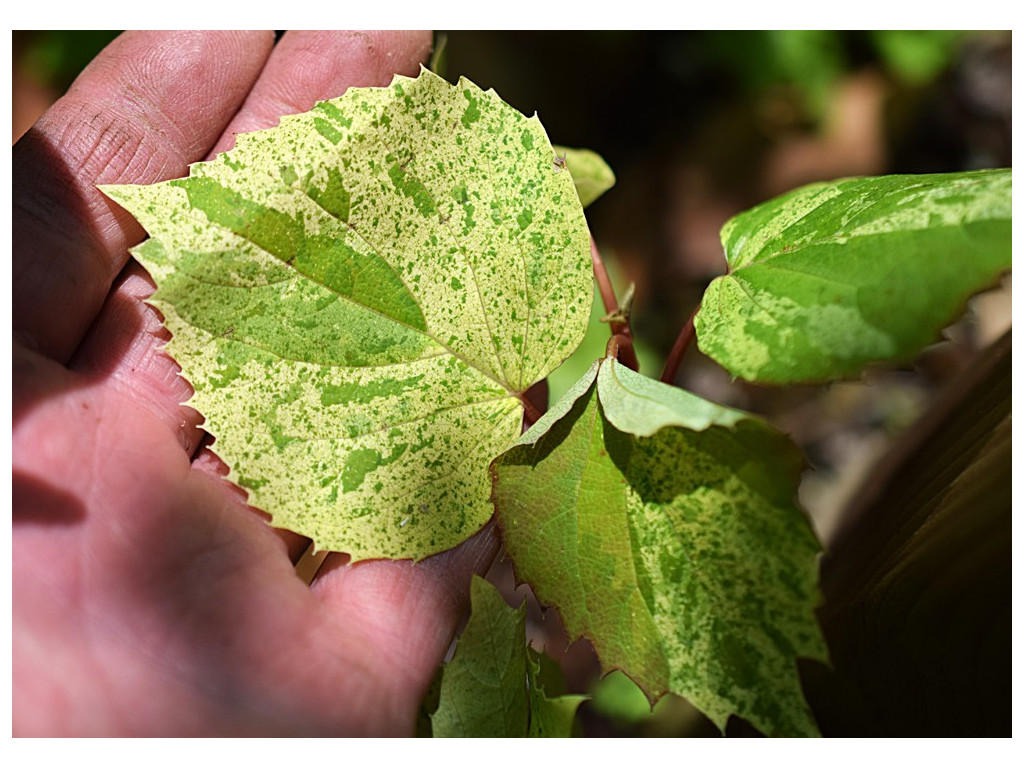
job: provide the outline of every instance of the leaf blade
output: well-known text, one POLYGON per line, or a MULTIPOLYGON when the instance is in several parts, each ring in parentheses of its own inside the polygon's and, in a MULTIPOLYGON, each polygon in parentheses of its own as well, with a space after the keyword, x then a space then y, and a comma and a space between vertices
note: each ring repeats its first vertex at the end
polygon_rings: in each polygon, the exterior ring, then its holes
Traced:
MULTIPOLYGON (((570 637, 589 637, 605 670, 621 668, 655 701, 667 690, 688 698, 722 728, 733 712, 771 734, 813 735, 818 732, 801 693, 795 657, 825 658, 826 651, 812 613, 817 601, 815 556, 819 547, 807 521, 792 502, 801 459, 786 439, 756 419, 728 414, 698 430, 666 424, 641 436, 618 430, 604 415, 602 383, 624 379, 629 389, 658 390, 631 380, 639 376, 606 359, 584 395, 578 396, 544 436, 527 435, 495 463, 495 498, 506 545, 520 579, 531 584, 541 601, 558 608, 570 637)), ((670 394, 651 415, 652 423, 664 422, 664 412, 681 402, 670 394)), ((679 413, 675 421, 700 423, 711 409, 698 407, 696 414, 679 413)))
POLYGON ((580 705, 589 698, 588 696, 567 694, 555 695, 546 688, 552 675, 561 676, 561 670, 553 660, 527 646, 527 666, 529 689, 530 717, 529 728, 526 735, 531 738, 570 738, 572 734, 576 713, 580 705))
POLYGON ((1010 266, 1011 172, 996 170, 956 174, 874 177, 808 185, 741 214, 725 224, 721 235, 730 271, 710 284, 695 320, 699 347, 735 375, 753 381, 777 383, 855 376, 869 362, 906 359, 937 338, 942 327, 953 320, 970 294, 989 286, 1010 266))
POLYGON ((478 576, 473 576, 471 586, 471 614, 452 661, 445 665, 441 683, 439 705, 431 717, 434 737, 522 737, 528 730, 529 702, 527 694, 527 661, 525 639, 525 602, 515 609, 508 606, 496 588, 478 576))
POLYGON ((554 145, 555 156, 563 162, 571 174, 582 205, 586 208, 615 185, 616 179, 613 170, 600 155, 592 150, 581 148, 572 148, 559 145, 554 145))
POLYGON ((152 302, 164 315, 173 338, 167 347, 197 391, 191 403, 202 413, 234 480, 250 492, 250 502, 271 512, 274 524, 311 536, 319 548, 350 552, 353 558, 421 558, 456 545, 480 528, 491 515, 488 463, 520 433, 521 394, 569 355, 583 336, 592 298, 588 233, 571 179, 555 171, 550 144, 537 118, 527 118, 466 80, 453 87, 425 70, 416 80, 397 76, 389 88, 352 89, 339 99, 318 104, 311 112, 283 118, 279 127, 240 136, 233 151, 192 167, 189 177, 146 187, 106 187, 104 191, 135 214, 152 238, 133 252, 159 284, 152 302))

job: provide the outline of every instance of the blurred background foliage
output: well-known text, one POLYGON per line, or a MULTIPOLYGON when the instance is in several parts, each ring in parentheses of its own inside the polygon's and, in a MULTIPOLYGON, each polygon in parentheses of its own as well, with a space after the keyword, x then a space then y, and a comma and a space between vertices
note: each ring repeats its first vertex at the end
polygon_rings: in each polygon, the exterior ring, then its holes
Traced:
MULTIPOLYGON (((441 73, 453 80, 463 74, 484 88, 492 87, 507 101, 528 115, 537 112, 554 143, 591 148, 602 154, 619 177, 619 185, 587 211, 593 235, 623 280, 637 283, 635 331, 653 349, 646 367, 655 370, 709 279, 725 268, 717 232, 728 216, 803 183, 847 175, 949 171, 1010 165, 1011 37, 1010 32, 910 31, 562 32, 448 31, 436 33, 443 46, 441 73)), ((13 32, 14 138, 20 136, 98 51, 116 35, 114 31, 17 31, 13 32)))
POLYGON ((617 174, 620 184, 587 212, 592 231, 601 249, 610 251, 636 286, 636 333, 664 353, 708 280, 725 268, 717 233, 728 216, 800 184, 848 175, 949 171, 1010 165, 1010 38, 1009 33, 772 31, 716 32, 451 32, 447 33, 445 72, 452 79, 462 74, 483 87, 493 87, 504 99, 528 115, 536 111, 554 143, 588 147, 602 154, 617 174))
MULTIPOLYGON (((628 283, 636 284, 632 319, 642 371, 657 377, 668 349, 710 280, 725 269, 718 231, 729 216, 803 183, 852 175, 952 171, 1011 166, 1011 32, 992 31, 645 31, 529 32, 451 30, 436 33, 436 70, 453 81, 462 74, 527 114, 538 113, 553 143, 597 150, 615 170, 618 185, 586 210, 591 230, 622 296, 628 283)), ((949 385, 970 371, 978 354, 1011 327, 1009 275, 1000 288, 971 300, 966 316, 912 366, 871 370, 859 380, 815 387, 759 388, 736 382, 693 348, 676 382, 713 400, 764 414, 799 443, 811 463, 799 492, 827 549, 842 526, 843 510, 865 487, 889 450, 949 385)), ((508 562, 498 562, 489 576, 513 603, 527 596, 530 640, 561 660, 570 689, 595 695, 580 711, 585 731, 595 735, 715 735, 715 728, 685 701, 667 696, 652 712, 628 678, 616 673, 594 688, 596 661, 585 641, 569 644, 555 615, 541 611, 524 587, 517 588, 508 562)), ((13 31, 13 139, 20 136, 117 32, 13 31)), ((579 353, 551 380, 552 397, 558 397, 603 351, 609 332, 597 304, 590 333, 579 353)), ((836 706, 810 676, 809 689, 822 713, 836 706)), ((728 733, 747 736, 750 728, 733 719, 728 733)), ((999 711, 1009 689, 990 690, 999 711)), ((995 531, 1009 539, 1008 510, 995 531)), ((972 598, 971 622, 978 622, 979 600, 972 598)), ((839 711, 838 722, 852 723, 850 714, 839 711)))

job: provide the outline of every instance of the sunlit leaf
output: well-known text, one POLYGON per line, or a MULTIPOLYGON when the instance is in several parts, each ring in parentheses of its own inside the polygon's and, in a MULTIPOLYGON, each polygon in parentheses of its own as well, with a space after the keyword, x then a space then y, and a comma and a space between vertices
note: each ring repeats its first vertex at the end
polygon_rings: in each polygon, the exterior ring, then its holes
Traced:
POLYGON ((818 380, 856 375, 868 362, 907 359, 938 338, 941 329, 955 319, 970 295, 992 284, 1011 264, 1011 173, 1008 169, 954 174, 862 178, 806 186, 739 215, 727 223, 721 232, 729 270, 709 286, 695 320, 699 348, 735 375, 753 381, 776 383, 818 380))
POLYGON ((617 669, 599 680, 593 688, 592 706, 595 711, 606 717, 623 722, 640 722, 652 718, 652 707, 645 694, 630 678, 617 669))
POLYGON ((239 137, 236 148, 212 161, 193 165, 189 178, 143 187, 107 187, 103 190, 138 217, 152 238, 133 251, 158 283, 154 300, 174 338, 167 347, 197 392, 191 404, 201 412, 234 479, 250 492, 250 503, 271 513, 274 524, 310 536, 318 548, 348 552, 355 558, 420 558, 451 547, 475 532, 492 515, 488 464, 519 435, 523 409, 521 394, 570 355, 584 334, 592 298, 588 232, 570 175, 559 166, 542 126, 463 78, 456 87, 425 70, 416 80, 397 76, 389 88, 354 89, 301 115, 283 118, 279 127, 239 137))
POLYGON ((622 669, 654 700, 668 691, 684 696, 723 728, 730 714, 738 714, 769 735, 814 735, 817 729, 801 694, 796 657, 825 658, 825 649, 812 612, 818 601, 815 560, 819 546, 805 516, 793 502, 802 459, 788 440, 758 419, 708 403, 698 397, 646 379, 608 358, 595 367, 495 464, 495 498, 506 545, 520 579, 531 584, 540 602, 557 607, 571 638, 589 637, 605 670, 622 669))

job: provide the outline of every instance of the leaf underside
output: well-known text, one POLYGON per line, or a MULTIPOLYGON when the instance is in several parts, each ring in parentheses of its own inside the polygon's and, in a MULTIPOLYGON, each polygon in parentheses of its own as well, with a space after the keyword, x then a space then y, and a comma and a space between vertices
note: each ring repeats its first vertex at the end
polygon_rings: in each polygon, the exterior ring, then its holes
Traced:
POLYGON ((271 513, 274 524, 311 537, 319 549, 349 552, 353 558, 420 558, 450 548, 477 531, 492 514, 488 464, 519 435, 523 409, 520 395, 561 363, 582 340, 592 299, 588 230, 569 173, 562 173, 542 126, 463 78, 455 87, 425 70, 415 79, 397 76, 389 88, 356 88, 301 115, 284 117, 279 127, 238 137, 236 149, 192 167, 188 178, 147 186, 106 187, 103 191, 132 212, 151 237, 133 252, 158 283, 152 302, 163 314, 173 337, 167 348, 197 392, 190 403, 201 412, 234 481, 250 492, 250 503, 271 513))
POLYGON ((532 429, 495 463, 495 499, 507 549, 520 580, 530 583, 541 602, 557 607, 571 637, 589 637, 605 669, 623 669, 653 701, 667 691, 686 697, 721 728, 734 712, 770 735, 814 735, 818 731, 802 696, 795 657, 825 658, 826 652, 813 613, 818 602, 816 561, 819 546, 806 518, 793 502, 802 459, 786 438, 755 418, 707 403, 696 396, 644 378, 609 359, 598 364, 532 429))
POLYGON ((729 271, 709 285, 695 320, 699 348, 735 375, 751 381, 774 383, 823 380, 856 375, 871 361, 906 360, 937 339, 942 328, 956 318, 970 295, 991 285, 1011 265, 1011 173, 1008 169, 953 174, 907 175, 851 179, 805 186, 739 215, 723 226, 722 235, 729 271))

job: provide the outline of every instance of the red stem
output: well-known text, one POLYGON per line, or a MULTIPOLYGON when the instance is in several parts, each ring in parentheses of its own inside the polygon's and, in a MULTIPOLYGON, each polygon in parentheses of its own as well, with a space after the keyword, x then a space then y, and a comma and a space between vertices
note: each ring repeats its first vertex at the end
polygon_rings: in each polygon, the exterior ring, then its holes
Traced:
POLYGON ((605 308, 606 314, 610 314, 614 312, 618 309, 618 302, 610 279, 595 243, 592 238, 591 243, 591 252, 594 274, 601 296, 605 308))
POLYGON ((524 414, 525 418, 523 431, 540 419, 542 414, 534 403, 525 395, 521 395, 520 400, 524 408, 524 414))
POLYGON ((543 379, 519 396, 524 408, 523 433, 539 420, 548 407, 549 395, 548 379, 543 379))
POLYGON ((665 383, 673 384, 679 367, 689 347, 695 338, 694 318, 700 308, 699 303, 682 328, 666 360, 660 380, 665 383))
MULTIPOLYGON (((634 371, 638 371, 639 363, 633 343, 632 332, 628 321, 611 321, 610 326, 612 339, 607 348, 606 356, 614 356, 620 362, 634 371), (613 351, 612 340, 615 342, 613 351)), ((614 291, 611 281, 595 243, 592 238, 591 243, 591 252, 594 274, 602 300, 607 314, 611 315, 619 310, 619 303, 614 291)))
POLYGON ((621 363, 635 372, 638 372, 639 367, 639 363, 633 343, 631 335, 627 333, 617 333, 611 338, 616 341, 618 346, 617 350, 616 359, 621 363))

